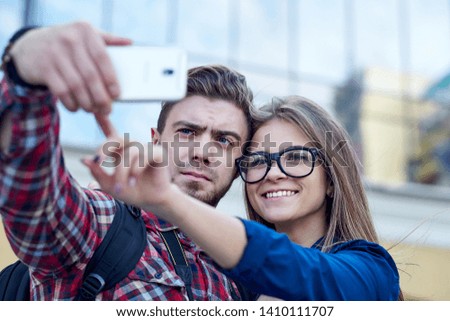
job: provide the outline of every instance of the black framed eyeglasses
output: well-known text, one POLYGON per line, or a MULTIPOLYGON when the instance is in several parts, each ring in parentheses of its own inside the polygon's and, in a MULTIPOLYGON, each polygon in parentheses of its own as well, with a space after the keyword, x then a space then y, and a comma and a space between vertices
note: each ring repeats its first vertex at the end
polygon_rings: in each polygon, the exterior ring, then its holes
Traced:
POLYGON ((276 161, 279 168, 285 175, 295 178, 301 178, 310 175, 313 171, 318 155, 318 150, 315 148, 311 148, 303 146, 293 146, 277 153, 269 153, 262 151, 247 154, 235 160, 240 175, 245 182, 251 184, 256 183, 264 179, 271 168, 274 161, 276 161))

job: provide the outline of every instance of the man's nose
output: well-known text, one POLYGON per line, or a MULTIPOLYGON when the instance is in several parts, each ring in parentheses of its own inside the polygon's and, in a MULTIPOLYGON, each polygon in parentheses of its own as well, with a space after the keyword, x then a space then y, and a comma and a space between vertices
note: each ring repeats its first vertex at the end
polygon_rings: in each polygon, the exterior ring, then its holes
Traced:
POLYGON ((201 162, 207 164, 210 162, 209 157, 208 146, 211 145, 211 139, 206 135, 202 135, 198 137, 196 137, 192 155, 191 159, 197 162, 201 162))

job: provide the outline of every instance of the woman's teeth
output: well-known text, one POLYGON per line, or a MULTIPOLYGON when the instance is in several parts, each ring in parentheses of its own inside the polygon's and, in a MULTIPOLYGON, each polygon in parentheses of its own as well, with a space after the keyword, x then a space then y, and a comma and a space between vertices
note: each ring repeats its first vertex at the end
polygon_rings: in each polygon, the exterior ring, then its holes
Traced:
POLYGON ((283 197, 288 197, 296 194, 299 193, 295 191, 291 191, 283 190, 284 191, 269 192, 263 195, 264 197, 268 199, 270 198, 283 197))

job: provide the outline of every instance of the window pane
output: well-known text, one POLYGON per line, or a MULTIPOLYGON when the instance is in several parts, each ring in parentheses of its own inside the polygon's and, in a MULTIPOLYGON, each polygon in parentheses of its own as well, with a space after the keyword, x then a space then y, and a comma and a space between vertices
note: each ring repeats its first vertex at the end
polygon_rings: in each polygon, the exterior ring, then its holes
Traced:
POLYGON ((49 25, 60 24, 70 22, 76 20, 80 20, 87 21, 98 27, 101 27, 102 9, 102 0, 89 0, 69 1, 71 2, 56 0, 42 0, 37 1, 36 24, 49 25))
POLYGON ((22 7, 20 1, 10 0, 0 1, 0 19, 1 23, 0 34, 0 47, 3 48, 6 46, 8 40, 12 35, 22 24, 22 7))

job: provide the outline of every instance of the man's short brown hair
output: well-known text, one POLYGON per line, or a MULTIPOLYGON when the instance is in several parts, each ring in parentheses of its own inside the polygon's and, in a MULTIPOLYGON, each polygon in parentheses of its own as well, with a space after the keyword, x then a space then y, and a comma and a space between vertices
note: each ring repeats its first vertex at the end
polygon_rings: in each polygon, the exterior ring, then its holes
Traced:
MULTIPOLYGON (((248 125, 248 139, 250 138, 251 130, 251 123, 250 109, 253 108, 253 94, 246 82, 245 76, 236 71, 222 65, 206 65, 192 68, 188 70, 187 89, 186 97, 197 95, 212 99, 220 99, 234 104, 244 112, 248 125)), ((163 102, 162 109, 157 122, 157 129, 159 133, 162 133, 165 127, 167 118, 173 106, 182 100, 177 101, 163 102)))

